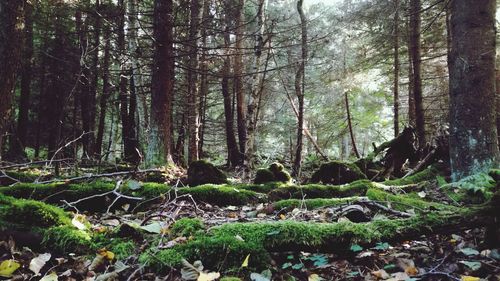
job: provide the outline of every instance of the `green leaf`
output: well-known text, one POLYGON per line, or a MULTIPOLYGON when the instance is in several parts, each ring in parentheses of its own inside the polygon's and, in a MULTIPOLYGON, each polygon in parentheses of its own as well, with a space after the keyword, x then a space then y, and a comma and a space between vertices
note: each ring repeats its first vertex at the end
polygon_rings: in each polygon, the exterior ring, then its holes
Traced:
POLYGON ((467 256, 476 256, 480 254, 479 251, 476 250, 472 248, 462 248, 464 249, 460 249, 459 252, 460 252, 467 256))
POLYGON ((390 244, 386 242, 382 243, 381 242, 377 243, 375 247, 371 248, 377 250, 382 250, 382 251, 386 250, 390 248, 390 244))
POLYGON ((286 263, 284 263, 281 268, 284 269, 286 269, 292 266, 292 263, 288 262, 286 263))
POLYGON ((292 269, 299 270, 303 268, 304 266, 304 264, 302 263, 296 263, 298 264, 294 264, 292 267, 292 269))
POLYGON ((137 190, 141 188, 142 188, 142 186, 140 182, 138 181, 133 180, 129 180, 127 183, 127 187, 131 190, 137 190))
POLYGON ((459 262, 465 265, 473 271, 476 271, 481 268, 481 263, 476 261, 461 261, 459 262))
POLYGON ((359 252, 363 250, 363 246, 362 248, 361 246, 357 244, 353 244, 352 246, 351 244, 350 250, 353 252, 359 252))
POLYGON ((384 270, 390 270, 396 268, 396 265, 394 264, 388 264, 384 266, 384 270))

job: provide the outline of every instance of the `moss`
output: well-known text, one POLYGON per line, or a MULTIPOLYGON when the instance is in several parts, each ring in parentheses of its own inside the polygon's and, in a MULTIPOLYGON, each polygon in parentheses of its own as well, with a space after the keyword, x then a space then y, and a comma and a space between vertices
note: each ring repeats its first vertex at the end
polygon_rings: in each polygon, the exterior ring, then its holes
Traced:
POLYGON ((165 184, 150 182, 146 182, 141 184, 141 188, 136 190, 125 190, 124 193, 130 195, 140 197, 147 199, 155 198, 165 194, 169 192, 171 188, 165 184))
POLYGON ((17 224, 35 227, 46 227, 62 225, 69 225, 71 221, 67 213, 61 209, 38 201, 21 199, 10 200, 9 204, 0 206, 0 220, 11 222, 17 224))
POLYGON ((118 239, 113 239, 110 244, 106 247, 105 248, 114 253, 116 257, 116 259, 121 260, 125 259, 133 255, 135 251, 136 247, 136 246, 134 242, 130 240, 118 239))
POLYGON ((299 208, 303 203, 305 207, 310 210, 325 207, 330 207, 342 205, 354 201, 359 197, 348 197, 346 198, 339 198, 327 199, 321 198, 300 200, 302 199, 293 199, 281 200, 277 202, 273 203, 274 209, 279 210, 285 208, 299 208))
POLYGON ((276 201, 280 199, 296 198, 301 199, 305 196, 308 198, 326 198, 341 197, 360 196, 364 196, 368 188, 372 187, 372 183, 367 180, 360 180, 344 185, 324 185, 312 184, 300 186, 287 186, 281 187, 270 192, 268 195, 271 200, 276 201))
POLYGON ((318 170, 314 172, 310 180, 311 183, 336 184, 338 185, 343 184, 350 183, 354 181, 362 179, 366 179, 366 175, 362 172, 358 166, 352 163, 348 163, 340 161, 333 161, 326 163, 322 164, 318 170))
POLYGON ((386 185, 393 186, 397 186, 420 183, 424 181, 435 180, 437 176, 441 175, 440 174, 440 170, 434 166, 430 166, 424 170, 413 175, 408 177, 399 179, 389 180, 382 182, 386 185))
POLYGON ((489 176, 490 176, 497 182, 497 186, 500 182, 500 169, 491 169, 489 172, 489 176))
POLYGON ((222 281, 241 281, 241 279, 237 277, 227 276, 228 277, 223 277, 219 280, 222 281))
POLYGON ((0 178, 0 186, 3 185, 10 185, 15 183, 18 181, 24 183, 29 183, 33 182, 42 177, 43 176, 39 173, 28 172, 14 171, 5 171, 5 174, 9 177, 4 177, 0 178))
POLYGON ((448 205, 434 202, 429 202, 425 201, 418 197, 418 194, 412 193, 405 195, 397 195, 391 194, 382 190, 373 188, 367 191, 366 196, 370 199, 376 201, 386 202, 390 202, 393 208, 400 211, 405 211, 416 208, 415 212, 423 211, 436 210, 450 210, 448 211, 458 210, 458 208, 453 206, 448 205))
POLYGON ((287 183, 291 182, 292 179, 289 173, 285 170, 283 165, 279 163, 275 162, 270 165, 268 169, 261 169, 257 170, 256 176, 254 180, 255 185, 256 184, 262 184, 272 182, 280 182, 287 183))
POLYGON ((201 160, 199 161, 195 161, 190 164, 188 170, 188 184, 191 186, 195 186, 205 184, 222 184, 227 183, 227 176, 220 170, 212 164, 206 161, 201 160))
POLYGON ((91 238, 86 232, 76 229, 71 226, 58 226, 49 228, 43 231, 44 236, 42 244, 46 249, 52 250, 58 253, 65 253, 72 252, 80 254, 87 253, 94 247, 92 243, 91 238))
POLYGON ((254 192, 249 190, 239 189, 233 186, 229 185, 217 185, 208 184, 189 188, 181 188, 177 190, 177 194, 181 195, 186 194, 191 194, 196 201, 201 201, 221 206, 234 205, 245 205, 245 204, 258 202, 262 196, 254 192))
POLYGON ((196 218, 182 218, 174 223, 171 228, 170 231, 170 235, 175 238, 176 237, 180 237, 182 236, 187 237, 192 236, 196 233, 205 229, 205 227, 203 223, 200 219, 196 218))
POLYGON ((289 184, 280 182, 273 181, 275 182, 270 182, 263 184, 237 184, 233 186, 237 187, 235 188, 248 190, 260 193, 267 193, 277 188, 286 186, 289 184))

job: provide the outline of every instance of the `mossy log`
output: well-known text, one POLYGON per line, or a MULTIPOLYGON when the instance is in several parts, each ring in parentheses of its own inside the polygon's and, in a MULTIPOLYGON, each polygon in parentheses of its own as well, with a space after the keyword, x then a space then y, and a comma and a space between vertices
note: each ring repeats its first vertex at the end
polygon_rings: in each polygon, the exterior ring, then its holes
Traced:
POLYGON ((190 186, 194 186, 206 184, 223 184, 228 183, 226 175, 219 169, 212 164, 208 162, 203 160, 198 160, 200 161, 195 161, 190 164, 188 170, 188 178, 187 182, 190 186))
POLYGON ((353 182, 359 180, 367 178, 365 174, 355 164, 339 161, 334 161, 322 164, 318 170, 311 176, 310 182, 313 183, 334 184, 339 185, 353 182))
POLYGON ((273 182, 278 182, 287 183, 291 182, 292 179, 289 173, 285 170, 283 165, 279 163, 275 162, 277 163, 273 163, 266 169, 261 169, 257 170, 256 175, 254 181, 255 184, 263 184, 273 182))

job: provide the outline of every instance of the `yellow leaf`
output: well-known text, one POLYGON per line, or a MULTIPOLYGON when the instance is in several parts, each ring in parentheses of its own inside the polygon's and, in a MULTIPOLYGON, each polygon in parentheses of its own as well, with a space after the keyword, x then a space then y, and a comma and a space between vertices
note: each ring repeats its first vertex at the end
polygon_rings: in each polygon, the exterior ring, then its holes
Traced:
POLYGON ((50 274, 45 276, 41 279, 39 280, 42 281, 58 281, 58 275, 54 272, 50 273, 50 274))
POLYGON ((250 254, 248 254, 244 260, 241 266, 242 267, 248 267, 250 254))
POLYGON ((103 248, 98 250, 98 254, 110 261, 114 259, 115 255, 114 253, 103 248))
POLYGON ((12 275, 20 266, 20 265, 17 261, 10 259, 12 260, 6 260, 1 263, 0 264, 0 276, 8 278, 12 276, 12 275))
POLYGON ((419 272, 417 268, 413 266, 410 266, 405 269, 405 273, 409 275, 410 276, 416 276, 418 273, 419 272))
POLYGON ((479 281, 480 279, 481 278, 470 276, 461 276, 461 280, 464 281, 479 281))
POLYGON ((220 273, 216 272, 212 272, 208 273, 201 272, 197 279, 197 281, 211 281, 215 280, 220 277, 220 273))
POLYGON ((281 220, 283 220, 287 217, 283 214, 280 214, 279 216, 281 220))
POLYGON ((317 274, 312 274, 308 277, 308 281, 320 281, 324 279, 322 278, 317 274))

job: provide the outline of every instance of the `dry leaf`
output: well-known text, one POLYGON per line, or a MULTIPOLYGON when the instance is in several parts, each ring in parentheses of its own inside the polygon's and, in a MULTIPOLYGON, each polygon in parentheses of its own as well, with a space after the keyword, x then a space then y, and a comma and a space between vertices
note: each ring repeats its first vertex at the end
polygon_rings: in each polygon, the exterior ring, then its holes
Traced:
POLYGON ((383 269, 381 269, 377 271, 373 271, 370 273, 378 279, 387 279, 391 276, 383 269))
POLYGON ((30 262, 29 269, 36 275, 38 275, 40 271, 50 259, 51 258, 51 254, 49 253, 44 253, 46 254, 41 254, 35 258, 33 258, 30 262))
POLYGON ((208 273, 201 272, 197 279, 197 281, 212 281, 218 279, 220 277, 220 273, 216 272, 212 272, 208 273))
POLYGON ((461 280, 464 281, 479 281, 480 279, 481 278, 470 276, 461 276, 461 280))
POLYGON ((40 281, 58 281, 58 276, 55 272, 51 272, 51 273, 47 275, 40 279, 40 281))

